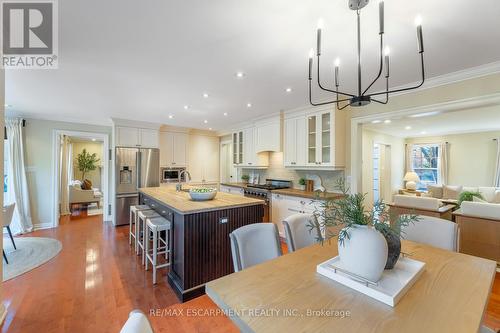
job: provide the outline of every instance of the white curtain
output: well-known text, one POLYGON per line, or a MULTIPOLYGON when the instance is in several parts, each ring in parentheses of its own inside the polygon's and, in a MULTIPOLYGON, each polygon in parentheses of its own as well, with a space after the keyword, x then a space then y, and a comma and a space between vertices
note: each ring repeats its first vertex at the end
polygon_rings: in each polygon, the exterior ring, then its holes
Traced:
POLYGON ((413 145, 411 144, 406 144, 405 147, 405 174, 408 172, 413 171, 412 162, 412 158, 411 160, 412 155, 413 145))
POLYGON ((448 184, 448 146, 449 146, 448 142, 444 142, 446 143, 441 143, 439 146, 439 162, 438 162, 440 166, 439 168, 440 172, 439 178, 442 184, 444 185, 448 184))
POLYGON ((496 164, 495 171, 494 186, 496 187, 500 187, 500 138, 497 138, 496 141, 497 145, 496 164))
POLYGON ((69 198, 69 191, 68 187, 71 180, 71 175, 72 167, 71 144, 69 138, 65 135, 61 135, 60 142, 61 146, 60 165, 59 171, 60 170, 59 180, 60 188, 60 215, 70 215, 69 198))
POLYGON ((29 191, 26 177, 24 159, 23 132, 23 119, 6 119, 5 122, 7 134, 7 139, 9 147, 9 175, 12 177, 10 183, 12 184, 16 208, 19 218, 19 229, 21 233, 31 232, 33 228, 30 209, 29 191))

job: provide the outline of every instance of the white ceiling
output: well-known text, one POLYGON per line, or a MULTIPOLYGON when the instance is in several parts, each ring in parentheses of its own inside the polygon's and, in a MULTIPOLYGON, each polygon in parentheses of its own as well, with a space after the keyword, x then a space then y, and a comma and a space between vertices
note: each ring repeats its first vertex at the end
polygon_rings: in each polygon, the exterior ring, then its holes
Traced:
POLYGON ((364 124, 364 128, 398 137, 406 138, 411 137, 423 137, 472 132, 479 132, 496 130, 500 130, 500 105, 495 105, 482 108, 475 108, 466 110, 443 112, 438 111, 417 113, 413 116, 407 116, 396 118, 382 118, 378 119, 373 122, 364 124), (385 123, 386 120, 391 120, 389 124, 385 123))
MULTIPOLYGON (((34 117, 102 123, 113 117, 199 128, 227 129, 231 124, 278 111, 307 105, 307 51, 315 45, 316 20, 321 16, 325 19, 323 65, 330 74, 333 59, 339 55, 342 64, 340 77, 343 90, 355 89, 355 14, 347 8, 347 0, 254 0, 250 1, 218 0, 149 1, 115 0, 59 1, 59 70, 9 70, 6 74, 6 103, 11 104, 9 112, 34 117), (242 70, 247 76, 238 80, 234 74, 242 70), (294 89, 291 93, 284 92, 287 87, 294 89), (202 98, 205 91, 210 98, 202 98), (250 101, 252 108, 245 107, 250 101)), ((428 78, 500 60, 500 0, 417 0, 386 0, 386 40, 391 49, 391 87, 418 81, 419 73, 414 17, 418 14, 422 15, 428 78)), ((373 0, 362 12, 363 66, 366 80, 376 73, 378 58, 378 3, 373 0)))

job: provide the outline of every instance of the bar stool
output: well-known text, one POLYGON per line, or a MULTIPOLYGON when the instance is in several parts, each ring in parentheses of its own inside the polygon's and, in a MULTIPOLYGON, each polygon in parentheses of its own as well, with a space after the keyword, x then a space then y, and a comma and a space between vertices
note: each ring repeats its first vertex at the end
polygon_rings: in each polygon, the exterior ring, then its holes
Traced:
POLYGON ((150 208, 149 210, 139 211, 137 215, 136 232, 136 238, 138 247, 136 253, 138 256, 142 252, 142 264, 145 265, 145 246, 146 240, 145 242, 146 228, 146 218, 159 217, 160 215, 150 208))
POLYGON ((129 228, 129 245, 132 244, 132 238, 134 238, 134 244, 135 250, 137 253, 137 243, 135 226, 137 222, 137 213, 140 211, 146 210, 150 210, 151 209, 149 206, 145 205, 134 205, 130 206, 129 228))
POLYGON ((146 258, 145 269, 148 270, 148 261, 151 262, 153 269, 153 284, 156 284, 156 270, 165 267, 170 266, 171 262, 172 254, 171 250, 172 230, 171 222, 162 217, 146 218, 146 225, 147 227, 145 237, 146 240, 145 247, 146 258), (158 264, 158 256, 165 253, 165 258, 169 260, 163 264, 158 264), (149 248, 149 239, 152 232, 152 249, 149 248), (161 234, 165 230, 165 239, 162 239, 161 234))

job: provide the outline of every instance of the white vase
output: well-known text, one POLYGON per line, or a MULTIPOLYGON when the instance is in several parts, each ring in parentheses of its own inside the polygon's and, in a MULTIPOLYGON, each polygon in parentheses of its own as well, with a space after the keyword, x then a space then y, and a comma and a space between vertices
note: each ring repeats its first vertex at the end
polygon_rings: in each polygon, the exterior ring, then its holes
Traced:
POLYGON ((338 247, 339 256, 343 266, 350 272, 374 282, 378 281, 382 276, 387 261, 388 251, 388 245, 383 235, 372 227, 358 225, 348 229, 349 237, 344 239, 343 244, 339 242, 338 247))

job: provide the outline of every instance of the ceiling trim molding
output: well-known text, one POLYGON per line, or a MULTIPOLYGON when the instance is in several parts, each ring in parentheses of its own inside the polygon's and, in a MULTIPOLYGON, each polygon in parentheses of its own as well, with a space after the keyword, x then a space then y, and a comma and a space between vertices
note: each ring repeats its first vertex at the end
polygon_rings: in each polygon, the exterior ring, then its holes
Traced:
POLYGON ((378 113, 353 117, 351 118, 358 123, 362 123, 367 121, 376 120, 381 118, 391 116, 389 117, 405 116, 422 113, 433 112, 437 111, 446 112, 455 111, 465 109, 471 109, 481 107, 496 105, 500 104, 500 93, 491 94, 452 101, 416 107, 381 113, 378 113))

